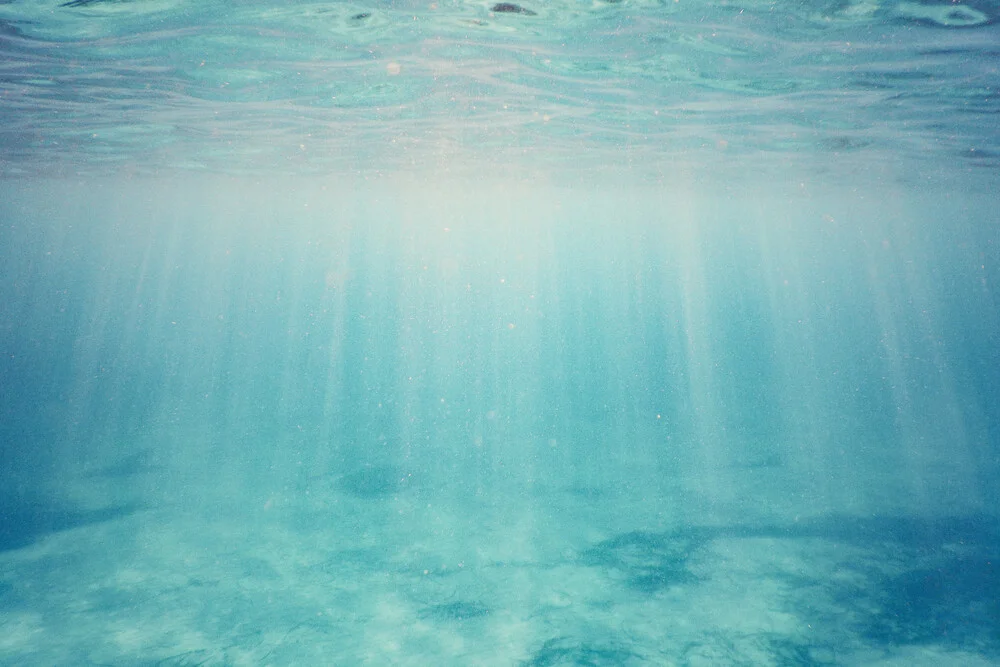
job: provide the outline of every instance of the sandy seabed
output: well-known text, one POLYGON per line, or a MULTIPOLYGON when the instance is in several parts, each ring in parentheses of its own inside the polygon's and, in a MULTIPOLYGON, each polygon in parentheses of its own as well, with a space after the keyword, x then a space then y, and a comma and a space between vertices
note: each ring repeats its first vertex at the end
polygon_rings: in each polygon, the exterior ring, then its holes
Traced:
POLYGON ((689 510, 683 522, 668 518, 678 499, 668 490, 657 496, 608 487, 540 486, 504 494, 501 505, 484 496, 433 500, 417 487, 393 485, 391 468, 386 479, 334 480, 242 502, 140 509, 112 519, 52 531, 31 544, 0 553, 0 663, 14 665, 521 665, 535 667, 573 665, 987 665, 999 658, 995 523, 978 517, 937 521, 902 518, 817 517, 784 523, 700 521, 689 510))

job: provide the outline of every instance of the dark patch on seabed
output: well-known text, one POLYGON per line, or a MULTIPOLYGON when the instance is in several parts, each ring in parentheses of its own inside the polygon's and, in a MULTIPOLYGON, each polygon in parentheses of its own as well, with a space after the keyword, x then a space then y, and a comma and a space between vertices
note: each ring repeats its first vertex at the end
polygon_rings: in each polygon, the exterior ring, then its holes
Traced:
POLYGON ((915 644, 920 645, 932 644, 974 650, 1000 658, 1000 554, 959 553, 943 554, 930 558, 925 566, 881 579, 871 596, 879 611, 870 615, 862 625, 862 635, 881 645, 915 644))
POLYGON ((650 664, 644 658, 625 645, 614 642, 588 641, 579 642, 569 637, 558 637, 547 641, 526 661, 521 663, 523 667, 624 667, 650 664))
POLYGON ((457 601, 453 602, 425 606, 419 613, 419 617, 424 620, 440 621, 462 621, 487 617, 492 613, 491 608, 481 603, 473 601, 457 601))
MULTIPOLYGON (((824 623, 832 634, 806 645, 793 638, 759 636, 752 639, 754 650, 780 658, 780 664, 810 665, 836 664, 837 637, 852 635, 884 648, 927 644, 1000 658, 1000 520, 985 516, 955 517, 933 520, 903 517, 863 518, 836 516, 787 526, 774 524, 692 527, 672 532, 629 531, 607 538, 580 552, 579 563, 603 570, 607 577, 632 592, 654 597, 674 587, 703 584, 711 579, 711 543, 716 540, 764 539, 821 541, 823 552, 845 546, 855 554, 836 566, 840 572, 852 572, 852 577, 830 577, 830 569, 820 567, 813 573, 776 569, 761 573, 761 577, 782 581, 789 590, 812 591, 816 594, 788 597, 788 612, 802 618, 818 619, 835 612, 824 623), (698 577, 689 568, 697 555, 698 577)), ((572 645, 563 637, 546 644, 527 665, 620 664, 599 657, 615 653, 607 649, 572 645)), ((688 648, 700 655, 707 650, 717 658, 747 655, 739 646, 726 647, 734 638, 716 638, 706 644, 688 648)))
POLYGON ((343 476, 339 479, 337 485, 340 490, 349 495, 362 499, 373 500, 387 498, 407 488, 411 481, 411 475, 406 469, 395 465, 367 465, 359 469, 343 476))
POLYGON ((536 16, 536 12, 513 3, 504 2, 495 4, 491 7, 491 11, 495 13, 506 13, 519 14, 527 16, 536 16))
POLYGON ((122 505, 93 510, 80 510, 50 501, 25 499, 0 495, 0 552, 23 548, 58 532, 89 526, 126 517, 133 514, 142 508, 136 505, 122 505))
MULTIPOLYGON (((843 569, 852 571, 855 577, 841 577, 838 582, 814 582, 824 588, 840 608, 850 610, 849 618, 857 619, 851 628, 865 639, 880 646, 929 645, 976 652, 995 659, 1000 657, 1000 519, 976 515, 929 520, 905 517, 863 519, 836 517, 805 525, 787 532, 788 537, 816 537, 863 548, 869 555, 867 562, 851 561, 844 564, 843 569)), ((796 610, 804 617, 808 610, 796 610)))
POLYGON ((638 592, 652 594, 674 585, 691 583, 697 580, 688 570, 689 559, 697 548, 703 545, 704 540, 682 533, 659 533, 636 531, 621 534, 598 543, 581 554, 581 561, 584 565, 606 569, 615 578, 623 579, 627 587, 638 592))
POLYGON ((156 453, 150 449, 145 449, 129 455, 123 456, 115 462, 104 466, 90 470, 84 474, 92 478, 102 478, 111 480, 128 478, 150 473, 162 472, 164 468, 158 463, 156 453))
MULTIPOLYGON (((17 37, 22 36, 22 32, 11 22, 4 20, 0 20, 0 35, 5 35, 17 37)), ((4 4, 1 0, 0 5, 4 4)))

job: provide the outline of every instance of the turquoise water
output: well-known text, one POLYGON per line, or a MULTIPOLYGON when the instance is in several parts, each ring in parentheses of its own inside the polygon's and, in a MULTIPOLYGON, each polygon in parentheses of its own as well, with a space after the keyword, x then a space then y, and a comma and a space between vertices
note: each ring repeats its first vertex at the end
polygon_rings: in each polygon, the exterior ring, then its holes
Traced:
POLYGON ((998 7, 987 3, 811 3, 571 2, 382 4, 75 0, 0 3, 0 665, 481 665, 542 667, 636 665, 988 665, 1000 663, 1000 167, 998 7))

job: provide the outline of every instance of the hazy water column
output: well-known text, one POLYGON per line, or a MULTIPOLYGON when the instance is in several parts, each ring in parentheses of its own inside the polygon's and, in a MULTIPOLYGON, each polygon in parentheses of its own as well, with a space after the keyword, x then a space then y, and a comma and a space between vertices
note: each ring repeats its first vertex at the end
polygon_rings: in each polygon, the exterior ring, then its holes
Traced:
POLYGON ((150 188, 65 186, 41 205, 34 189, 7 200, 21 226, 6 228, 5 307, 19 326, 4 334, 17 351, 6 370, 24 389, 23 418, 5 427, 14 437, 39 443, 22 466, 101 464, 129 450, 150 449, 169 467, 199 476, 219 487, 297 489, 312 474, 332 476, 369 463, 409 461, 433 479, 463 480, 471 492, 539 479, 552 486, 614 484, 621 488, 667 488, 683 477, 692 503, 767 512, 751 469, 788 472, 786 507, 858 509, 871 502, 956 507, 983 501, 996 487, 990 433, 994 426, 996 304, 989 286, 997 268, 988 207, 905 193, 875 201, 857 194, 713 198, 697 192, 631 193, 628 198, 569 189, 374 187, 358 193, 316 183, 260 188, 239 181, 198 185, 164 182, 150 188))

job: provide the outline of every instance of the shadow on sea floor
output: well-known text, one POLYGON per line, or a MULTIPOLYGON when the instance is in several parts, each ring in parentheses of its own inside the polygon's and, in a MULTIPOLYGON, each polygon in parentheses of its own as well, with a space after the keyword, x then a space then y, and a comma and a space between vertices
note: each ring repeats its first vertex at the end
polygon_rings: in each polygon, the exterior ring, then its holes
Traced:
MULTIPOLYGON (((862 518, 837 516, 791 525, 741 525, 710 527, 693 527, 671 532, 628 531, 603 540, 580 552, 579 563, 600 570, 606 578, 632 595, 655 596, 676 587, 697 586, 712 579, 710 545, 717 540, 749 539, 818 540, 831 545, 848 546, 865 557, 835 564, 843 576, 833 577, 822 566, 811 572, 761 572, 780 581, 793 591, 813 591, 844 612, 841 619, 848 619, 846 631, 869 645, 887 647, 930 645, 956 650, 972 650, 995 659, 1000 657, 1000 523, 993 517, 975 516, 929 520, 907 517, 862 518)), ((528 665, 599 664, 624 664, 596 649, 592 657, 583 644, 572 648, 563 637, 545 645, 528 665)), ((762 638, 768 653, 796 665, 830 664, 794 641, 762 638)), ((788 611, 800 618, 818 618, 810 595, 788 597, 788 611)), ((844 625, 830 618, 831 626, 844 625)))
POLYGON ((84 510, 62 505, 58 502, 41 499, 28 499, 12 496, 0 496, 0 552, 23 548, 41 540, 47 536, 59 532, 115 520, 129 516, 142 509, 139 505, 122 505, 93 510, 84 510))

